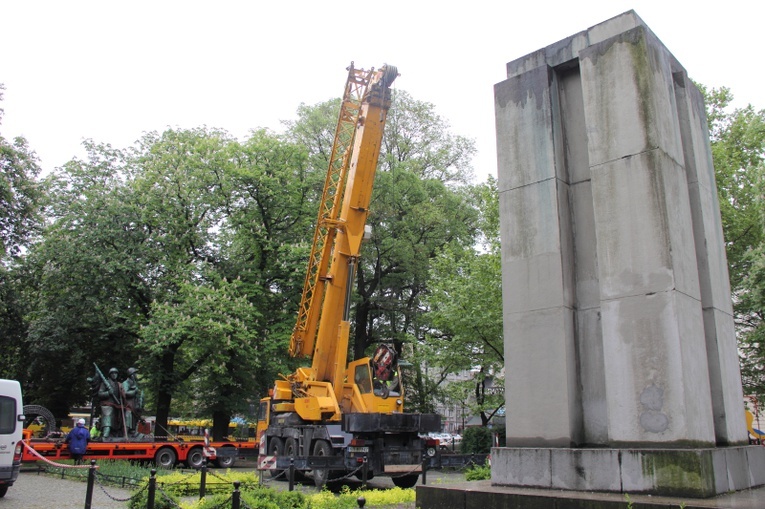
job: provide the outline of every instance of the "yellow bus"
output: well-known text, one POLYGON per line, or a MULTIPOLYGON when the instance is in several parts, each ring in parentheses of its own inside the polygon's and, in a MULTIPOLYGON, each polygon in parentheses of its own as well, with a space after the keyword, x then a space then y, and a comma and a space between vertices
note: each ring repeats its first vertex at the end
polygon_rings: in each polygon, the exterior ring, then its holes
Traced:
MULTIPOLYGON (((211 419, 202 419, 172 418, 168 420, 168 426, 167 433, 168 439, 181 439, 185 441, 204 441, 205 437, 205 430, 212 430, 213 423, 211 419)), ((255 441, 255 424, 239 423, 231 421, 228 428, 228 440, 233 441, 255 441)), ((155 435, 163 435, 162 430, 155 430, 155 435)))

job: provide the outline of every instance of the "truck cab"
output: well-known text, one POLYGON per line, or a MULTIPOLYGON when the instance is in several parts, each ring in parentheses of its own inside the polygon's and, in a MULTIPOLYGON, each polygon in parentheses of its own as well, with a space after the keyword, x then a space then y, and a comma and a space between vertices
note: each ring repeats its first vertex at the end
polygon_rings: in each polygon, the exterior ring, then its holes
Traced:
POLYGON ((21 388, 19 381, 0 379, 0 498, 5 496, 9 487, 14 483, 18 476, 20 469, 22 454, 22 439, 24 418, 21 388))

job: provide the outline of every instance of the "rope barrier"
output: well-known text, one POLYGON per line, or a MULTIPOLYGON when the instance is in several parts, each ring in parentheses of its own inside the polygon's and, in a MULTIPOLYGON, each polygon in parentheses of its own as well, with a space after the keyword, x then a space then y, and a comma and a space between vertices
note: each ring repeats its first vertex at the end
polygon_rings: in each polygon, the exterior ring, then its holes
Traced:
MULTIPOLYGON (((54 462, 48 459, 41 455, 24 441, 21 442, 33 456, 51 465, 62 468, 88 469, 91 468, 90 465, 71 465, 54 462)), ((98 468, 98 465, 95 466, 98 468)))

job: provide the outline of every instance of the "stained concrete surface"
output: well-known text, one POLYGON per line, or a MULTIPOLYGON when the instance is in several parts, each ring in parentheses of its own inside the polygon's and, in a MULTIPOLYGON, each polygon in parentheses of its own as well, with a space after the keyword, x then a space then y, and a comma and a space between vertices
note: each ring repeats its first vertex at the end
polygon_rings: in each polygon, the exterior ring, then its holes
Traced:
POLYGON ((557 490, 548 490, 525 488, 493 486, 490 481, 475 481, 445 485, 417 486, 416 507, 424 509, 483 509, 492 508, 535 509, 571 509, 619 509, 629 507, 633 509, 665 508, 706 509, 762 509, 765 505, 765 488, 760 488, 735 492, 707 499, 696 499, 643 495, 629 495, 629 503, 624 494, 557 490))

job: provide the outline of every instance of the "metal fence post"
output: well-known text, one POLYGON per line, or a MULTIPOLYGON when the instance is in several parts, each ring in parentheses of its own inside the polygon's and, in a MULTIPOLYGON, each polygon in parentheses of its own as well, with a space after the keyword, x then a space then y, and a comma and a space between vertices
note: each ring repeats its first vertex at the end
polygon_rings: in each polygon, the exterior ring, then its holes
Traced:
POLYGON ((294 490, 295 467, 294 464, 294 456, 290 456, 290 464, 288 472, 289 487, 288 489, 290 492, 294 490))
POLYGON ((149 484, 148 491, 148 498, 147 509, 154 509, 155 502, 156 486, 156 469, 151 469, 150 474, 149 484))
POLYGON ((88 474, 87 486, 86 490, 85 509, 91 509, 92 503, 92 498, 95 479, 96 469, 96 461, 93 459, 91 459, 91 463, 88 474))
POLYGON ((199 492, 199 498, 201 499, 205 496, 206 488, 207 463, 208 461, 204 460, 201 468, 201 472, 199 492))
POLYGON ((234 491, 232 495, 232 509, 240 509, 240 498, 241 494, 239 489, 240 485, 240 481, 234 481, 234 491))

